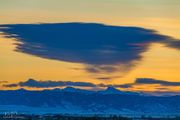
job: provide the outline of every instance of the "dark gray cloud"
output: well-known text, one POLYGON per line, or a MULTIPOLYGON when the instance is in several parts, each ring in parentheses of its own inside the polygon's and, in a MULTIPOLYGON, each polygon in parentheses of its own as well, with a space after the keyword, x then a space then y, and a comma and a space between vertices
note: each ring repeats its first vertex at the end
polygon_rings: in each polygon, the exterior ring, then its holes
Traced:
POLYGON ((165 41, 166 46, 168 47, 175 48, 179 50, 180 50, 180 40, 176 40, 172 41, 165 41))
POLYGON ((141 60, 141 53, 147 50, 150 44, 156 42, 160 43, 165 44, 169 47, 180 48, 180 42, 170 37, 163 35, 158 34, 157 32, 153 30, 136 27, 112 26, 100 24, 92 23, 51 23, 47 24, 18 24, 0 25, 0 31, 6 34, 6 37, 17 38, 18 43, 16 49, 16 51, 41 57, 49 59, 53 59, 62 61, 80 63, 87 65, 86 71, 94 73, 105 72, 113 72, 119 70, 123 71, 127 71, 131 69, 135 65, 135 61, 141 60), (118 69, 117 65, 124 68, 118 69))
POLYGON ((103 80, 111 80, 115 78, 121 78, 123 76, 105 76, 101 77, 96 77, 96 79, 103 80))
POLYGON ((163 86, 180 86, 180 82, 171 82, 162 80, 158 80, 151 78, 137 78, 135 82, 137 84, 159 84, 163 86))
POLYGON ((18 87, 20 85, 16 84, 6 84, 2 86, 6 87, 18 87))
MULTIPOLYGON (((135 82, 133 83, 126 84, 120 85, 115 85, 115 87, 126 88, 130 88, 136 85, 140 85, 145 84, 145 85, 154 84, 158 84, 162 86, 162 87, 165 86, 180 86, 180 82, 173 82, 162 80, 158 80, 151 78, 137 78, 135 82)), ((161 88, 159 89, 163 89, 165 88, 161 88)))
POLYGON ((72 86, 81 87, 95 87, 96 85, 92 83, 86 82, 80 82, 64 81, 54 81, 50 80, 46 81, 40 81, 32 79, 30 79, 24 82, 20 82, 16 84, 7 84, 3 86, 8 87, 18 87, 16 86, 25 87, 30 87, 41 88, 56 87, 72 86))
POLYGON ((134 83, 129 83, 131 84, 126 84, 118 85, 114 85, 115 87, 124 88, 129 88, 133 87, 134 83))
POLYGON ((98 77, 95 79, 104 80, 110 80, 115 77, 98 77))
POLYGON ((109 65, 87 65, 86 67, 86 71, 94 73, 98 73, 107 72, 111 72, 109 73, 114 72, 118 70, 118 67, 117 66, 109 65))

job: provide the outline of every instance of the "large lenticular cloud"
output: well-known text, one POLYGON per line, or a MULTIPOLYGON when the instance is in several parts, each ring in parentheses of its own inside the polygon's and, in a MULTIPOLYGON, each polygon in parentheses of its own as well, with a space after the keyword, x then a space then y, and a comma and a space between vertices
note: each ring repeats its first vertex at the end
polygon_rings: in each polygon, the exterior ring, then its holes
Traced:
POLYGON ((180 48, 180 42, 170 37, 163 35, 161 35, 152 30, 136 27, 109 26, 107 25, 91 23, 52 23, 48 24, 23 24, 1 25, 0 30, 8 37, 16 38, 21 44, 17 44, 16 51, 17 51, 49 59, 53 59, 68 62, 81 63, 87 66, 87 71, 96 73, 101 72, 112 72, 120 69, 116 66, 123 66, 125 71, 127 71, 135 65, 135 61, 139 61, 141 58, 141 53, 147 50, 149 45, 156 42, 160 43, 165 44, 170 47, 176 48, 180 48))

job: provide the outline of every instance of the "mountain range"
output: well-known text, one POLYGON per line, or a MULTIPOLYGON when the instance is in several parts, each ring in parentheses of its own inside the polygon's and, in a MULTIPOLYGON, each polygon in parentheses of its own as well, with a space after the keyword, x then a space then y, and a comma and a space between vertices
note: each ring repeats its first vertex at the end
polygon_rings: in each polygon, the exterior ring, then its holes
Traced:
POLYGON ((70 114, 113 114, 134 115, 142 115, 146 114, 151 115, 180 115, 180 95, 170 96, 157 96, 147 95, 140 93, 133 92, 123 91, 118 90, 113 87, 109 87, 105 90, 94 91, 81 89, 71 87, 67 87, 63 89, 55 88, 57 89, 37 91, 33 90, 33 91, 23 89, 13 90, 0 90, 0 113, 7 112, 16 112, 30 114, 45 114, 50 113, 55 114, 53 113, 70 114))

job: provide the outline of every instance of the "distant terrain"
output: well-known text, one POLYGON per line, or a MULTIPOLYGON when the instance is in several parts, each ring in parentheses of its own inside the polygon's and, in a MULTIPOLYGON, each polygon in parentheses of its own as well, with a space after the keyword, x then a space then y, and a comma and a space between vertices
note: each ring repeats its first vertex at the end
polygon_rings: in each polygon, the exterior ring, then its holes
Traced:
POLYGON ((123 117, 119 115, 102 116, 97 115, 89 116, 83 116, 67 115, 56 114, 50 115, 52 114, 40 115, 35 115, 19 114, 5 114, 7 115, 0 114, 0 119, 3 120, 180 120, 180 117, 176 116, 177 117, 153 117, 149 116, 133 117, 123 117))
POLYGON ((96 91, 92 91, 74 88, 72 87, 66 87, 68 88, 60 89, 47 90, 37 91, 31 91, 23 89, 15 90, 0 90, 0 114, 14 112, 20 114, 49 114, 47 113, 54 114, 61 114, 84 115, 113 115, 134 116, 140 116, 144 115, 149 116, 176 116, 180 115, 180 96, 176 95, 177 96, 154 96, 146 95, 134 92, 120 91, 112 87, 108 87, 106 90, 96 91))

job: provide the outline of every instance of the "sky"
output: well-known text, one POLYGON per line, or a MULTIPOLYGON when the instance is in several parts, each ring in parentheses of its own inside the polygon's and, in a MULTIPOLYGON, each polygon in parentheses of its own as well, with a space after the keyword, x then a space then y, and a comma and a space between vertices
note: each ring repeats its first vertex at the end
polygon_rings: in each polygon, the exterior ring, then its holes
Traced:
POLYGON ((180 0, 101 0, 31 0, 27 1, 23 0, 0 0, 0 78, 0 89, 15 89, 23 87, 29 89, 39 89, 70 86, 81 87, 91 89, 98 89, 109 85, 113 85, 122 90, 156 92, 180 92, 180 74, 180 23, 180 0), (82 82, 84 86, 78 84, 82 82), (143 81, 139 83, 139 79, 143 81), (90 87, 87 83, 91 83, 90 87))

